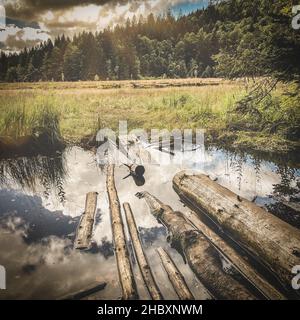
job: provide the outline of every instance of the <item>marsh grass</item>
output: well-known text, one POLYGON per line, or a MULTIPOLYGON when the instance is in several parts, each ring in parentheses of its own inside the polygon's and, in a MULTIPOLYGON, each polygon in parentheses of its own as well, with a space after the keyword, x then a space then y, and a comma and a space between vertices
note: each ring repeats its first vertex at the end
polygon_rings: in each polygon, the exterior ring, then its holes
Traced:
MULTIPOLYGON (((113 89, 99 89, 84 83, 76 83, 69 86, 65 83, 61 84, 61 90, 58 83, 48 85, 46 83, 32 84, 30 89, 20 86, 16 89, 13 84, 8 85, 0 90, 0 135, 6 134, 16 136, 33 133, 36 128, 44 128, 61 135, 66 141, 77 143, 84 137, 92 135, 101 128, 110 128, 117 132, 120 120, 128 120, 128 130, 139 128, 150 130, 154 128, 159 129, 205 129, 209 132, 218 132, 218 136, 224 135, 236 123, 241 124, 241 129, 235 130, 234 137, 239 130, 243 136, 251 136, 247 141, 247 148, 252 142, 252 147, 260 143, 262 131, 256 125, 256 120, 248 115, 237 115, 234 110, 236 102, 246 94, 243 84, 239 82, 222 82, 217 85, 175 87, 138 89, 126 86, 113 89), (259 139, 255 139, 256 134, 259 139)), ((288 108, 291 115, 297 113, 295 103, 281 105, 283 97, 280 90, 274 93, 271 107, 259 106, 265 116, 270 119, 283 117, 288 108), (276 108, 273 102, 277 101, 276 108)), ((279 131, 274 137, 281 143, 284 138, 279 131)), ((266 130, 266 134, 271 133, 266 130)))
POLYGON ((140 127, 145 129, 160 128, 171 129, 176 128, 195 128, 201 126, 216 126, 219 118, 225 116, 228 109, 235 99, 234 96, 240 95, 240 89, 238 85, 222 85, 218 86, 188 87, 181 88, 149 89, 138 89, 127 88, 103 90, 83 89, 43 90, 39 89, 21 90, 0 90, 0 108, 1 120, 0 129, 1 135, 7 135, 18 136, 32 133, 33 128, 46 127, 55 131, 61 131, 63 137, 68 140, 76 141, 82 137, 91 134, 98 128, 108 127, 117 131, 119 120, 128 120, 129 130, 140 127), (61 125, 58 129, 58 120, 61 125))
POLYGON ((44 101, 28 99, 22 97, 16 97, 12 99, 7 99, 4 97, 0 97, 0 112, 1 116, 0 121, 0 135, 10 137, 14 139, 17 139, 22 136, 27 136, 36 135, 42 133, 47 133, 52 140, 57 140, 60 136, 59 113, 56 108, 44 101))

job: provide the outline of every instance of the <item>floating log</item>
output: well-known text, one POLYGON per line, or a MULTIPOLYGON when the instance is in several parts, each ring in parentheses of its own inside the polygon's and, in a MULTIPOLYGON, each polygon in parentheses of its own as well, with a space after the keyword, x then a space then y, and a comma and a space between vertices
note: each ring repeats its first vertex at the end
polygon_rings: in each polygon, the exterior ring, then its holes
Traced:
POLYGON ((90 286, 85 289, 69 294, 66 296, 60 298, 57 300, 80 300, 98 292, 106 288, 107 283, 103 282, 100 282, 102 283, 96 285, 90 286))
POLYGON ((238 196, 226 188, 213 181, 208 177, 204 175, 187 175, 184 171, 174 176, 173 183, 174 189, 187 204, 202 211, 224 231, 228 236, 258 260, 264 263, 278 278, 286 287, 290 289, 293 276, 291 270, 296 265, 300 265, 300 231, 264 210, 253 203, 245 199, 238 196))
POLYGON ((198 230, 189 222, 185 218, 181 212, 176 212, 170 207, 164 204, 148 192, 138 193, 137 197, 145 199, 150 208, 153 215, 168 229, 169 233, 168 239, 175 248, 184 256, 192 270, 198 278, 209 291, 213 297, 218 299, 247 300, 251 300, 256 299, 254 295, 234 278, 223 270, 219 253, 211 244, 202 233, 198 230))
POLYGON ((163 266, 174 289, 180 300, 195 300, 194 296, 193 295, 189 289, 183 276, 176 266, 172 259, 171 258, 166 252, 163 248, 158 248, 157 251, 160 257, 163 266))
POLYGON ((91 245, 91 240, 97 205, 97 197, 98 193, 96 192, 92 192, 87 194, 86 199, 85 210, 80 220, 77 230, 75 239, 74 248, 80 250, 89 249, 91 245))
POLYGON ((188 213, 184 213, 185 217, 199 230, 204 234, 204 235, 218 251, 222 255, 238 270, 238 272, 242 274, 244 278, 248 280, 266 299, 273 300, 285 300, 285 297, 262 277, 236 250, 231 247, 218 235, 210 228, 200 220, 198 215, 195 212, 191 211, 188 213))
POLYGON ((150 295, 153 300, 163 300, 163 297, 155 281, 150 267, 146 256, 142 247, 135 219, 132 212, 130 205, 128 203, 124 203, 123 206, 125 213, 128 228, 132 242, 138 264, 143 278, 147 289, 150 295))
POLYGON ((108 165, 107 170, 107 189, 109 201, 111 216, 112 230, 116 257, 119 277, 122 290, 122 298, 125 300, 133 300, 138 299, 138 295, 135 281, 132 269, 130 262, 128 250, 127 248, 123 222, 122 220, 120 204, 117 192, 115 185, 114 176, 114 165, 108 165))

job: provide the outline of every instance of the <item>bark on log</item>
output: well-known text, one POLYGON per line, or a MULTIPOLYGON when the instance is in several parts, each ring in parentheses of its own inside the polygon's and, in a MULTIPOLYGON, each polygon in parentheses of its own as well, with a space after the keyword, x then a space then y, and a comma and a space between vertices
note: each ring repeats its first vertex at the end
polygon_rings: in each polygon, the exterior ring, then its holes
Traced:
POLYGON ((183 171, 174 177, 173 182, 173 186, 175 190, 186 203, 201 210, 206 213, 208 217, 218 225, 222 227, 223 231, 233 240, 268 267, 286 287, 290 289, 293 276, 291 270, 296 265, 300 265, 300 231, 264 210, 251 202, 238 196, 229 190, 213 181, 208 177, 204 175, 188 175, 183 171))
POLYGON ((246 288, 230 275, 225 272, 222 267, 222 263, 218 252, 208 241, 202 233, 198 230, 189 222, 185 218, 181 212, 174 212, 171 207, 165 205, 156 198, 147 192, 142 193, 138 193, 136 197, 144 198, 149 206, 152 213, 169 231, 168 239, 170 240, 172 246, 184 255, 191 269, 202 283, 216 299, 230 299, 252 300, 256 297, 246 288))
POLYGON ((104 289, 106 289, 105 288, 107 284, 104 282, 101 283, 96 285, 90 286, 77 292, 72 293, 58 299, 59 300, 80 300, 98 292, 104 289))
POLYGON ((192 211, 184 214, 187 219, 199 230, 204 234, 204 235, 219 252, 222 255, 249 281, 256 289, 260 291, 263 296, 267 299, 272 300, 285 300, 285 297, 277 290, 254 269, 236 250, 231 247, 218 235, 210 228, 200 220, 198 215, 192 211))
POLYGON ((118 270, 120 283, 122 290, 122 298, 125 300, 133 300, 138 299, 137 289, 129 257, 124 230, 124 226, 122 220, 120 204, 115 185, 114 176, 114 165, 108 165, 107 170, 107 189, 109 201, 111 216, 111 220, 113 237, 118 270))
POLYGON ((194 296, 193 295, 189 289, 183 276, 176 266, 172 259, 171 258, 166 252, 163 248, 158 248, 157 251, 160 257, 163 266, 174 289, 180 300, 195 300, 194 296))
POLYGON ((92 192, 87 194, 86 199, 85 211, 83 213, 77 229, 75 241, 74 246, 75 249, 82 250, 90 248, 93 228, 95 217, 96 210, 97 206, 97 197, 98 193, 94 192, 92 192))
POLYGON ((143 249, 140 239, 135 219, 132 212, 130 205, 128 203, 124 203, 123 206, 127 222, 127 224, 130 235, 138 264, 143 278, 147 289, 153 301, 154 300, 163 300, 163 297, 155 281, 150 267, 146 256, 143 249))

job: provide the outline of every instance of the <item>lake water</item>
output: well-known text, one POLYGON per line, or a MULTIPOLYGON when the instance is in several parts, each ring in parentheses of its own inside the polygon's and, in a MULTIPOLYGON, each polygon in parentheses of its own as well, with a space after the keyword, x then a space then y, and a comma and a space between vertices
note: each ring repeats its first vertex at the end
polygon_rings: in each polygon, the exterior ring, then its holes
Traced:
MULTIPOLYGON (((119 299, 121 294, 113 248, 109 209, 105 180, 105 171, 98 166, 94 154, 77 147, 72 147, 52 158, 42 157, 27 159, 23 158, 0 162, 0 264, 7 269, 7 290, 0 290, 0 299, 56 299, 69 293, 102 281, 107 282, 106 289, 94 295, 89 299, 119 299), (93 236, 93 249, 88 252, 73 251, 73 241, 77 225, 84 210, 86 193, 93 191, 99 192, 96 219, 93 236)), ((190 270, 181 257, 166 241, 167 232, 151 214, 145 202, 134 196, 137 192, 148 191, 173 208, 182 211, 187 211, 172 188, 172 180, 175 174, 183 169, 206 173, 217 179, 220 184, 268 209, 281 218, 299 228, 300 220, 296 211, 286 205, 291 201, 299 205, 300 170, 297 163, 288 162, 286 156, 284 161, 268 161, 258 157, 254 157, 212 148, 204 152, 192 151, 180 164, 156 165, 146 166, 145 185, 138 187, 131 177, 123 179, 129 172, 125 166, 117 166, 115 171, 116 185, 121 203, 127 202, 131 204, 140 232, 144 247, 159 286, 166 299, 177 299, 164 271, 155 249, 159 247, 165 247, 185 277, 186 281, 197 299, 208 299, 209 295, 190 270)), ((142 279, 135 262, 134 267, 140 298, 148 299, 148 295, 143 285, 142 279)), ((153 155, 166 157, 170 156, 154 150, 153 155)), ((178 150, 174 157, 182 157, 178 150)), ((129 249, 134 262, 133 250, 129 249)))

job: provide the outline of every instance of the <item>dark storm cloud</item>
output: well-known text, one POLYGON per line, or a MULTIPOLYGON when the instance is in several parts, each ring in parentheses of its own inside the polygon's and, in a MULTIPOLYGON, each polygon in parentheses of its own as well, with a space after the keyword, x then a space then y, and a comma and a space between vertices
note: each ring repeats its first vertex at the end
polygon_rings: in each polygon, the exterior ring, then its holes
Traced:
POLYGON ((7 2, 6 9, 8 17, 16 19, 29 20, 33 20, 38 19, 39 15, 48 11, 49 10, 53 11, 70 9, 77 6, 94 5, 103 5, 108 4, 114 6, 120 4, 125 4, 129 2, 135 4, 143 2, 143 0, 135 0, 131 1, 127 0, 20 0, 15 2, 7 2))
POLYGON ((20 28, 23 28, 27 27, 32 28, 39 29, 39 26, 37 22, 30 22, 24 21, 8 18, 6 18, 6 24, 9 25, 14 25, 20 28))
POLYGON ((65 34, 71 37, 75 34, 84 31, 92 31, 92 32, 124 23, 128 18, 132 18, 134 14, 146 14, 151 12, 155 14, 160 14, 164 12, 172 6, 188 2, 194 2, 194 0, 92 0, 2 0, 5 6, 7 15, 7 28, 0 35, 0 41, 7 51, 15 51, 21 49, 22 45, 28 47, 32 47, 41 41, 45 41, 50 38, 54 39, 58 35, 65 34), (21 29, 26 29, 26 33, 22 37, 14 34, 21 29))
POLYGON ((77 21, 73 22, 71 21, 61 22, 54 20, 53 21, 45 23, 45 25, 47 28, 54 29, 62 29, 76 28, 80 30, 81 29, 91 30, 95 28, 95 23, 93 22, 77 21))

